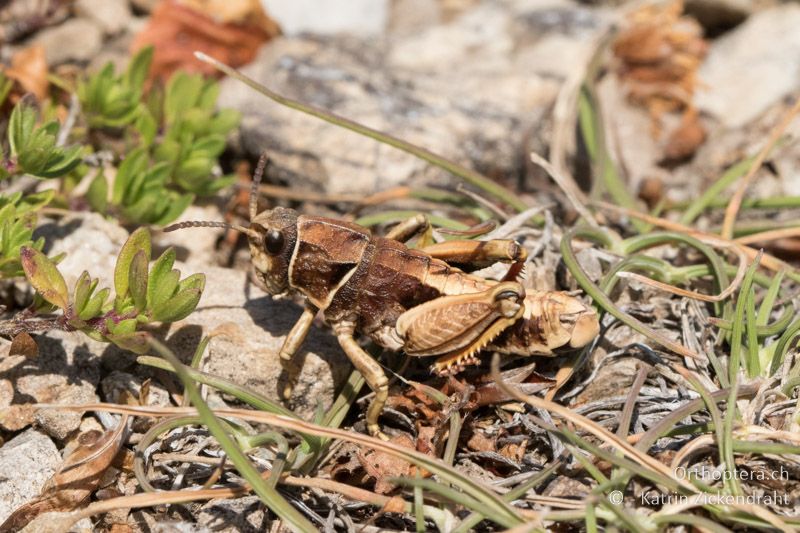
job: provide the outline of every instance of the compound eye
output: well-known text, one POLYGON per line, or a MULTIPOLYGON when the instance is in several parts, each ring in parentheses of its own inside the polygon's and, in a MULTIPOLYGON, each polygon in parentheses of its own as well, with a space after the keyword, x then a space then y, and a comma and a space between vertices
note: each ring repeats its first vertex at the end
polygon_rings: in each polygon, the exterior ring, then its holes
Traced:
POLYGON ((280 231, 272 229, 267 232, 265 238, 265 245, 266 251, 270 254, 275 255, 281 252, 284 244, 284 239, 283 235, 280 231))

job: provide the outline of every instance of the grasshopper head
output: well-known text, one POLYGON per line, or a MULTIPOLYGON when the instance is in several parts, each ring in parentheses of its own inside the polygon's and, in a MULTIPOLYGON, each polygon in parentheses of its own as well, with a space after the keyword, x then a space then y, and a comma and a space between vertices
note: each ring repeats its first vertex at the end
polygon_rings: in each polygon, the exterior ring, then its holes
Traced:
POLYGON ((250 193, 249 212, 250 223, 248 227, 226 222, 200 221, 190 221, 178 223, 164 228, 165 232, 192 227, 219 227, 235 230, 247 235, 257 284, 271 294, 276 295, 286 292, 289 286, 289 266, 297 235, 297 213, 290 209, 279 207, 259 213, 257 211, 258 189, 267 161, 266 155, 262 155, 256 168, 250 193))
POLYGON ((247 232, 252 261, 256 278, 266 291, 274 295, 283 293, 288 289, 289 267, 297 236, 297 213, 290 209, 279 207, 260 213, 253 217, 247 232))

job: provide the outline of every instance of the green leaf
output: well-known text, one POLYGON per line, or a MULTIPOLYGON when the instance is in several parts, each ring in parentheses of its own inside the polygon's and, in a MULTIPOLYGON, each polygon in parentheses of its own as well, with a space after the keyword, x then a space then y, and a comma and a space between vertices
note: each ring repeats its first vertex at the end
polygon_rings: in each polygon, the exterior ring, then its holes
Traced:
POLYGON ((34 108, 20 102, 12 111, 9 121, 8 137, 12 155, 17 158, 17 165, 21 171, 38 177, 49 178, 61 176, 75 168, 81 161, 81 147, 63 148, 56 146, 56 137, 60 127, 58 123, 54 121, 49 122, 38 128, 34 128, 37 114, 34 108))
POLYGON ((188 135, 192 138, 203 133, 211 118, 212 113, 210 111, 195 107, 184 110, 181 114, 177 122, 173 125, 173 129, 179 131, 181 135, 188 135))
POLYGON ((135 333, 138 322, 135 318, 124 319, 117 323, 115 323, 113 319, 109 318, 106 322, 107 329, 114 335, 118 335, 120 336, 135 333))
POLYGON ((121 348, 139 354, 143 354, 148 352, 150 347, 148 334, 141 332, 135 332, 128 334, 110 334, 106 336, 106 338, 121 348))
POLYGON ((27 194, 23 197, 20 192, 20 200, 16 203, 18 215, 37 211, 51 202, 55 194, 55 189, 49 189, 37 193, 27 194))
POLYGON ((212 158, 216 158, 224 151, 225 145, 225 140, 224 136, 216 134, 212 134, 201 138, 194 142, 191 149, 191 153, 193 157, 202 156, 212 158))
POLYGON ((238 126, 241 120, 241 114, 239 111, 231 109, 223 109, 216 114, 207 125, 207 132, 210 133, 225 135, 238 126))
POLYGON ((52 151, 55 145, 55 136, 48 134, 45 129, 39 128, 27 137, 25 144, 20 144, 17 156, 17 163, 23 172, 36 176, 45 170, 52 151))
POLYGON ((180 272, 176 269, 172 269, 161 277, 157 285, 153 291, 151 300, 148 302, 149 309, 154 309, 161 306, 171 298, 176 292, 179 284, 180 272))
POLYGON ((174 124, 186 110, 195 106, 203 88, 203 79, 201 75, 190 75, 183 72, 177 72, 170 79, 167 85, 164 104, 164 110, 166 122, 169 125, 174 124))
MULTIPOLYGON (((150 308, 159 296, 157 296, 173 267, 176 255, 174 248, 170 247, 155 261, 150 271, 147 290, 147 304, 150 308)), ((167 297, 171 296, 177 286, 177 278, 175 284, 171 289, 167 297)))
POLYGON ((196 104, 199 108, 207 110, 213 110, 215 104, 220 92, 220 85, 211 79, 205 82, 196 104))
POLYGON ((96 285, 96 281, 93 283, 88 271, 84 270, 78 279, 75 285, 73 295, 73 302, 75 311, 79 314, 85 307, 93 290, 96 285))
POLYGON ((100 170, 92 181, 87 192, 86 197, 89 204, 94 211, 101 213, 105 213, 108 205, 108 184, 106 179, 102 170, 100 170))
POLYGON ((199 289, 201 292, 204 288, 206 279, 204 273, 197 273, 187 277, 179 283, 178 288, 178 292, 191 288, 192 289, 199 289))
POLYGON ((196 307, 201 297, 202 293, 202 289, 187 289, 177 294, 167 302, 153 310, 153 319, 162 322, 173 322, 181 320, 190 314, 196 307))
POLYGON ((194 200, 195 196, 189 193, 181 195, 172 195, 171 200, 165 212, 152 222, 157 225, 165 225, 172 222, 178 218, 194 200))
POLYGON ((124 298, 128 295, 129 289, 129 279, 131 267, 135 256, 140 251, 144 252, 144 256, 149 263, 151 255, 151 239, 149 231, 145 228, 140 228, 132 233, 120 251, 115 268, 114 277, 114 286, 118 298, 124 298))
POLYGON ((98 316, 102 311, 104 305, 110 293, 110 289, 106 287, 102 289, 92 297, 91 297, 82 311, 78 313, 78 317, 82 320, 89 320, 98 316))
POLYGON ((153 218, 157 217, 157 208, 159 201, 163 199, 162 195, 157 191, 152 191, 138 200, 132 205, 123 208, 123 214, 126 219, 131 221, 135 221, 139 223, 151 223, 153 218))
POLYGON ((66 282, 54 263, 41 252, 28 246, 24 246, 20 250, 21 263, 27 279, 40 295, 48 302, 66 311, 69 304, 69 297, 66 282))
POLYGON ((154 50, 154 46, 147 46, 139 51, 133 58, 124 76, 125 83, 132 89, 138 92, 142 90, 144 83, 147 78, 152 61, 154 50))
POLYGON ((148 258, 145 254, 145 250, 140 250, 134 255, 129 272, 129 291, 137 312, 142 310, 146 307, 147 301, 148 277, 148 258))
POLYGON ((128 198, 128 192, 135 178, 145 171, 147 164, 147 154, 144 148, 139 148, 130 152, 119 166, 114 182, 112 194, 112 201, 116 206, 124 203, 128 198))
POLYGON ((135 129, 140 133, 144 146, 150 146, 154 142, 158 129, 158 125, 155 119, 151 113, 146 107, 142 106, 135 122, 135 129))
POLYGON ((18 155, 21 148, 26 145, 33 131, 36 119, 36 113, 33 108, 23 103, 19 103, 13 109, 9 120, 8 131, 8 138, 12 156, 18 155))

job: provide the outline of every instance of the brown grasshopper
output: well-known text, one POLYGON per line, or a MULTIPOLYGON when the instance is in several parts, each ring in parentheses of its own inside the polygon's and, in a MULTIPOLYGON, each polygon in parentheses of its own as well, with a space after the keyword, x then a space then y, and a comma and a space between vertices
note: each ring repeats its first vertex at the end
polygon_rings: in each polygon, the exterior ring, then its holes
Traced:
POLYGON ((522 263, 528 254, 514 240, 448 242, 417 250, 403 245, 425 225, 424 218, 416 218, 394 228, 385 238, 374 236, 368 229, 342 220, 299 214, 293 210, 279 207, 257 214, 256 186, 263 171, 263 159, 257 170, 251 195, 249 228, 220 222, 185 222, 168 227, 165 231, 188 227, 211 226, 233 228, 248 236, 256 283, 272 295, 299 294, 305 298, 305 310, 286 338, 280 351, 280 360, 288 378, 283 394, 287 400, 300 369, 293 362, 293 357, 303 342, 317 313, 321 311, 353 365, 359 370, 376 395, 365 416, 369 433, 383 437, 377 421, 388 396, 388 380, 379 363, 356 342, 355 335, 366 336, 382 347, 414 356, 438 356, 432 370, 441 375, 456 373, 466 365, 478 363, 476 356, 482 350, 521 355, 552 355, 558 347, 582 348, 598 335, 599 323, 594 309, 566 292, 526 290, 517 281, 492 281, 465 272, 447 263, 488 264, 498 261, 522 263))

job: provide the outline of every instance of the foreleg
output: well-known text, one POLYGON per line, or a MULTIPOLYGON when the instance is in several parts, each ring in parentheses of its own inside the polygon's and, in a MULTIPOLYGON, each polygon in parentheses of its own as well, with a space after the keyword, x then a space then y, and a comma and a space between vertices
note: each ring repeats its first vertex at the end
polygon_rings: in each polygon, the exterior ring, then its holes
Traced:
POLYGON ((307 305, 298 320, 287 335, 279 352, 280 362, 283 369, 287 377, 286 384, 282 392, 283 398, 287 400, 290 398, 294 387, 301 370, 294 360, 294 356, 306 338, 318 310, 312 306, 307 305))

